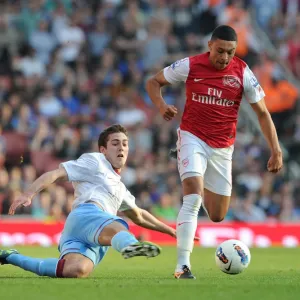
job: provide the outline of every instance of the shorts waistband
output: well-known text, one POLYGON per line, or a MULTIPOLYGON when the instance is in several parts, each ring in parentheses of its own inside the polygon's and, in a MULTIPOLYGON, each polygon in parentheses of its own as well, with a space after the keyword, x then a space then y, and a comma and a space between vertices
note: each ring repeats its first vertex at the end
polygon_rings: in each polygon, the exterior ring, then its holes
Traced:
POLYGON ((81 204, 94 204, 95 205, 103 211, 105 211, 103 207, 102 207, 100 203, 97 202, 92 200, 89 200, 81 204))

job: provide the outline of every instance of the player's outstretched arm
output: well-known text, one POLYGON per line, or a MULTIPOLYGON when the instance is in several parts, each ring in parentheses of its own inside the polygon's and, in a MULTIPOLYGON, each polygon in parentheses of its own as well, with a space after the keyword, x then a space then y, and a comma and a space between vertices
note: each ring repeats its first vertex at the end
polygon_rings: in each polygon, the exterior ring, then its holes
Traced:
POLYGON ((273 122, 269 112, 268 111, 265 104, 264 98, 256 103, 251 104, 251 105, 257 116, 260 124, 261 129, 271 151, 271 156, 268 162, 267 168, 269 172, 276 173, 281 170, 283 165, 282 152, 279 143, 277 134, 276 129, 273 122))
POLYGON ((152 215, 147 211, 137 207, 132 209, 130 209, 122 212, 136 224, 142 227, 153 230, 168 234, 174 237, 176 237, 176 230, 160 221, 152 215))
POLYGON ((171 84, 166 80, 162 69, 160 72, 159 72, 155 75, 149 78, 146 83, 146 89, 149 96, 152 101, 159 110, 161 115, 166 121, 170 121, 177 113, 177 109, 175 106, 166 104, 166 103, 163 98, 161 92, 161 88, 166 85, 167 85, 171 84))
POLYGON ((9 212, 10 215, 14 215, 16 209, 22 205, 25 206, 29 206, 34 196, 41 191, 49 186, 53 183, 57 181, 68 180, 68 178, 66 170, 62 167, 58 168, 58 169, 45 173, 35 180, 23 194, 19 196, 15 199, 14 200, 10 207, 9 212))

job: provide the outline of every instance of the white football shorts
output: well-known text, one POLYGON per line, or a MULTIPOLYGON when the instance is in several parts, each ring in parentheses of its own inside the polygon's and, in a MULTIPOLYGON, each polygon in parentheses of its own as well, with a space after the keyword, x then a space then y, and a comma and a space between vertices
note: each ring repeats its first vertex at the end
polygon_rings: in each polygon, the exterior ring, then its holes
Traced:
POLYGON ((212 148, 199 138, 189 132, 178 129, 177 132, 178 136, 177 147, 178 152, 177 156, 178 168, 181 180, 182 181, 188 177, 199 176, 203 177, 204 181, 204 188, 219 195, 231 196, 232 186, 232 156, 234 149, 233 145, 226 148, 212 148))

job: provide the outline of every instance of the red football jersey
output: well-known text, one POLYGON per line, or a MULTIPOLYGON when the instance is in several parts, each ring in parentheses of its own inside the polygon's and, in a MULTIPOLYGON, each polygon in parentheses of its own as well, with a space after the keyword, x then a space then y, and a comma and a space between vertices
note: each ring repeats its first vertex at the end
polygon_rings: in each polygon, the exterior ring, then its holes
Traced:
POLYGON ((177 82, 186 81, 186 102, 184 111, 180 126, 181 129, 189 132, 195 135, 205 142, 210 146, 214 148, 223 148, 231 146, 234 143, 236 135, 236 127, 238 116, 238 112, 243 96, 251 103, 255 103, 261 100, 265 95, 256 78, 245 62, 235 56, 228 66, 223 70, 218 70, 214 68, 209 59, 209 52, 206 53, 182 59, 165 68, 164 73, 166 80, 172 84, 177 82))

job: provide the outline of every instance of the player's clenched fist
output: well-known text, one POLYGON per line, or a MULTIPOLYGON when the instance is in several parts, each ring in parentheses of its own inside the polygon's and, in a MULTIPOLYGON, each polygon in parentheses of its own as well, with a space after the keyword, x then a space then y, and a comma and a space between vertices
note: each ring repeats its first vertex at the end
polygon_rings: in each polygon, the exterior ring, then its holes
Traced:
POLYGON ((173 118, 177 113, 177 108, 175 106, 171 105, 168 105, 166 104, 164 105, 159 108, 160 112, 160 113, 165 120, 168 121, 172 120, 173 118))
POLYGON ((14 215, 16 209, 21 206, 28 206, 32 203, 31 202, 32 197, 28 195, 24 194, 22 194, 15 199, 10 207, 9 211, 9 215, 14 215))
POLYGON ((283 165, 283 163, 282 154, 280 153, 276 154, 272 154, 268 162, 267 167, 268 171, 274 173, 276 173, 280 171, 283 165))

